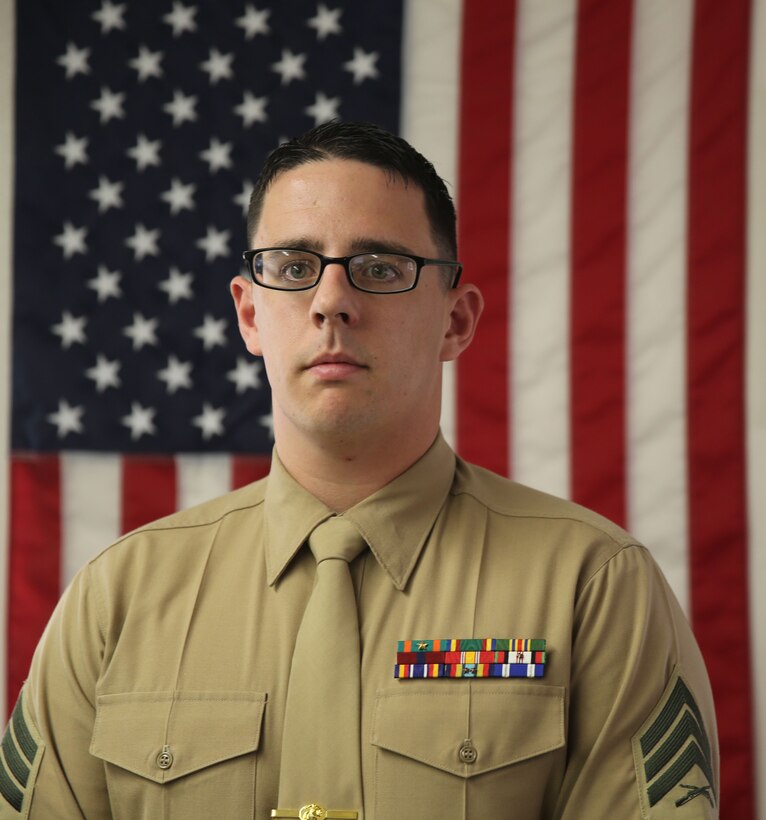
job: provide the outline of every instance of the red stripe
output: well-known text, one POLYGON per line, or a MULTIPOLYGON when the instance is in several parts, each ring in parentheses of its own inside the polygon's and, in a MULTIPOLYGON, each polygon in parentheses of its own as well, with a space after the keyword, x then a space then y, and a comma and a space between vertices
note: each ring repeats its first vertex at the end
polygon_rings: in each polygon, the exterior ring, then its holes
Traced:
POLYGON ((60 595, 60 577, 61 521, 59 460, 55 455, 13 456, 11 463, 10 538, 8 593, 7 703, 9 712, 15 702, 21 686, 27 675, 33 652, 60 595))
POLYGON ((177 488, 176 467, 174 458, 165 456, 124 456, 122 464, 122 513, 121 522, 122 532, 127 532, 159 518, 173 513, 177 508, 177 488))
POLYGON ((692 620, 708 667, 716 702, 721 748, 721 817, 739 820, 754 818, 752 711, 747 569, 746 486, 744 413, 746 188, 749 10, 748 3, 699 0, 695 6, 690 135, 688 259, 688 453, 689 465, 692 620), (725 645, 726 661, 720 654, 725 645))
POLYGON ((472 346, 458 359, 457 432, 458 449, 465 458, 502 474, 508 474, 510 429, 509 382, 509 331, 511 160, 516 8, 515 0, 464 0, 459 165, 459 245, 467 279, 479 285, 485 297, 485 310, 472 346))
POLYGON ((624 386, 626 211, 628 144, 628 111, 632 10, 631 0, 581 0, 578 10, 573 159, 571 310, 571 477, 573 498, 620 523, 625 521, 625 390, 624 386))
POLYGON ((271 456, 252 455, 254 456, 236 456, 232 457, 232 466, 231 470, 232 478, 232 488, 238 488, 267 476, 269 472, 271 460, 271 456))

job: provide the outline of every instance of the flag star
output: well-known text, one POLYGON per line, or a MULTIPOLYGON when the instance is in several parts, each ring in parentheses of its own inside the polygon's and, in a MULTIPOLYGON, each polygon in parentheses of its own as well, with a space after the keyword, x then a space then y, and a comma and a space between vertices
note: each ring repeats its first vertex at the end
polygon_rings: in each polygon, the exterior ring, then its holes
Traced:
POLYGON ((272 413, 261 416, 259 419, 259 423, 263 426, 266 427, 269 433, 269 438, 273 440, 274 438, 274 422, 273 413, 272 413))
POLYGON ((125 185, 121 182, 111 182, 106 176, 99 176, 99 182, 98 187, 91 190, 88 196, 98 202, 98 209, 100 213, 106 212, 110 207, 119 208, 123 206, 123 202, 121 192, 125 185))
POLYGON ((63 66, 66 72, 66 79, 71 79, 79 74, 86 75, 90 73, 90 67, 88 63, 88 58, 90 54, 90 48, 84 48, 80 49, 73 43, 68 41, 66 53, 62 55, 57 59, 57 63, 63 66))
POLYGON ((203 403, 203 408, 201 414, 192 419, 192 424, 201 429, 203 440, 208 440, 214 436, 220 436, 224 434, 224 430, 223 419, 226 411, 222 408, 215 408, 211 405, 207 403, 203 403))
POLYGON ((206 236, 196 242, 197 247, 205 251, 206 261, 210 262, 220 256, 225 258, 229 253, 229 246, 230 230, 224 230, 220 231, 212 226, 208 226, 206 236))
POLYGON ((67 132, 64 143, 55 148, 56 153, 64 157, 66 170, 78 164, 87 164, 88 160, 87 152, 87 148, 89 140, 85 137, 79 138, 75 136, 72 132, 67 132))
POLYGON ((57 427, 57 434, 59 438, 63 438, 70 433, 83 433, 82 417, 84 413, 84 407, 80 405, 78 406, 71 406, 67 401, 62 399, 59 402, 57 411, 48 415, 46 419, 57 427))
POLYGON ((140 46, 138 56, 129 62, 129 66, 138 72, 138 80, 142 83, 150 77, 160 78, 163 73, 160 64, 164 54, 160 51, 153 52, 143 45, 140 46))
POLYGON ((168 278, 158 284, 158 288, 166 292, 171 305, 182 299, 187 299, 191 300, 193 298, 192 285, 193 277, 191 273, 182 273, 176 267, 172 267, 169 272, 168 278))
POLYGON ((161 194, 161 199, 168 203, 172 214, 176 214, 184 209, 193 210, 195 206, 193 196, 197 186, 191 183, 187 184, 183 184, 179 179, 175 178, 171 182, 171 188, 161 194))
POLYGON ((173 125, 177 127, 187 121, 191 122, 197 120, 197 114, 195 108, 197 101, 197 97, 192 95, 186 96, 181 91, 175 90, 173 100, 163 106, 163 110, 170 114, 173 120, 173 125))
POLYGON ((91 15, 92 18, 101 24, 101 34, 107 33, 113 29, 121 29, 125 28, 125 22, 123 18, 125 11, 125 4, 114 4, 108 0, 103 1, 100 9, 91 15))
POLYGON ((54 243, 58 245, 62 248, 65 259, 69 259, 74 255, 79 253, 83 254, 87 252, 87 246, 85 240, 87 233, 87 227, 77 228, 67 221, 64 224, 62 233, 54 237, 54 243))
POLYGON ((217 346, 225 346, 225 329, 227 323, 225 319, 216 319, 209 314, 205 314, 202 324, 193 331, 194 335, 202 340, 204 350, 208 351, 217 346))
POLYGON ((342 8, 330 9, 321 2, 317 8, 317 14, 307 22, 307 25, 316 29, 318 40, 322 40, 330 34, 341 34, 340 17, 342 13, 342 8))
POLYGON ((88 286, 97 292, 98 303, 106 302, 110 297, 119 298, 123 295, 120 286, 121 273, 117 271, 109 271, 105 266, 100 265, 96 276, 87 282, 88 286))
POLYGON ((102 86, 100 97, 91 103, 91 107, 99 112, 100 120, 102 124, 109 122, 112 118, 121 119, 125 117, 123 105, 125 94, 121 92, 114 93, 106 87, 102 86))
POLYGON ((245 14, 236 20, 236 25, 244 30, 246 39, 251 39, 258 34, 267 34, 271 31, 267 21, 270 13, 268 9, 259 10, 249 3, 245 8, 245 14))
POLYGON ((329 98, 325 96, 323 92, 319 91, 315 96, 315 102, 310 106, 305 109, 305 113, 315 118, 315 126, 329 121, 338 117, 338 108, 341 101, 339 97, 329 98))
POLYGON ((85 316, 75 317, 70 312, 65 310, 62 314, 61 322, 51 327, 52 332, 60 337, 62 348, 67 349, 76 343, 83 344, 87 342, 85 331, 85 327, 87 320, 85 316))
POLYGON ((243 99, 242 103, 234 108, 235 113, 242 117, 244 126, 248 127, 254 122, 266 122, 268 118, 265 109, 268 102, 268 97, 255 97, 250 91, 245 91, 243 95, 243 99))
POLYGON ((161 147, 161 140, 148 140, 144 134, 138 134, 136 145, 128 150, 127 154, 136 161, 137 171, 142 171, 149 166, 160 166, 159 151, 161 147))
POLYGON ((236 367, 226 374, 228 379, 236 384, 236 392, 238 395, 243 393, 249 389, 256 389, 261 385, 260 374, 260 363, 257 361, 248 362, 244 357, 237 357, 236 367))
POLYGON ((249 179, 243 181, 242 189, 240 193, 233 197, 233 201, 242 208, 243 213, 246 217, 248 211, 251 197, 254 186, 253 182, 249 179))
POLYGON ((281 59, 277 62, 272 64, 272 69, 281 75, 281 85, 287 85, 294 79, 304 79, 306 75, 304 66, 307 56, 306 54, 293 54, 289 49, 283 49, 281 59))
POLYGON ((91 379, 95 382, 97 392, 101 393, 110 387, 117 388, 122 384, 118 374, 121 365, 118 360, 110 360, 103 355, 99 354, 95 365, 85 371, 87 377, 91 379))
POLYGON ((209 56, 207 60, 200 64, 200 68, 208 74, 209 82, 214 86, 220 79, 232 79, 233 75, 232 66, 232 62, 234 58, 234 54, 230 53, 226 54, 221 53, 215 48, 211 48, 209 52, 209 56))
POLYGON ((210 140, 208 149, 199 153, 199 157, 204 160, 209 164, 209 170, 211 174, 223 168, 229 168, 232 166, 231 153, 233 146, 232 142, 222 143, 215 137, 210 140))
POLYGON ((133 317, 133 323, 123 330, 123 334, 132 339, 134 351, 140 350, 146 345, 155 345, 159 343, 156 334, 158 320, 153 318, 151 319, 144 317, 142 313, 136 312, 133 317))
POLYGON ((154 423, 155 409, 151 407, 144 407, 138 402, 131 403, 131 413, 121 418, 122 424, 130 429, 132 439, 137 440, 143 435, 152 435, 156 434, 156 427, 154 423))
POLYGON ((135 229, 134 234, 125 241, 126 245, 133 249, 135 261, 139 261, 148 256, 157 256, 160 252, 157 244, 160 233, 159 229, 146 229, 142 223, 137 223, 135 229))
POLYGON ((174 2, 172 11, 161 18, 172 27, 174 38, 179 36, 185 32, 193 32, 198 28, 194 18, 197 12, 196 6, 185 6, 179 2, 174 2))
POLYGON ((354 75, 354 84, 359 84, 366 79, 376 79, 379 75, 379 71, 375 65, 380 56, 378 52, 371 52, 367 53, 363 49, 354 47, 354 55, 352 59, 343 64, 345 69, 354 75))
POLYGON ((166 384, 167 392, 173 395, 179 388, 184 388, 188 389, 192 387, 191 372, 192 366, 191 362, 182 362, 176 356, 171 354, 168 359, 167 367, 157 372, 157 377, 166 384))

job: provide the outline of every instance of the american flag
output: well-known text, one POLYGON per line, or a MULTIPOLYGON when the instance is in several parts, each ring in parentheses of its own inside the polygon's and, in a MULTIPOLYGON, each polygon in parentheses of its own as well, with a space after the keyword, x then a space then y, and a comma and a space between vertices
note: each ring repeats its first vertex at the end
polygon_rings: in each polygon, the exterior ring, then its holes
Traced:
POLYGON ((553 493, 572 497, 627 526, 652 549, 692 621, 713 682, 722 748, 722 819, 766 818, 766 504, 766 0, 554 0, 411 0, 407 2, 133 2, 0 2, 0 106, 0 173, 0 307, 11 330, 0 363, 13 392, 3 406, 11 433, 7 498, 7 702, 12 705, 40 632, 63 586, 80 565, 124 530, 257 477, 269 469, 270 409, 265 373, 238 341, 226 288, 245 243, 243 212, 251 180, 269 149, 325 118, 368 119, 405 135, 435 163, 459 200, 461 261, 489 304, 473 347, 447 374, 442 428, 463 457, 553 493))

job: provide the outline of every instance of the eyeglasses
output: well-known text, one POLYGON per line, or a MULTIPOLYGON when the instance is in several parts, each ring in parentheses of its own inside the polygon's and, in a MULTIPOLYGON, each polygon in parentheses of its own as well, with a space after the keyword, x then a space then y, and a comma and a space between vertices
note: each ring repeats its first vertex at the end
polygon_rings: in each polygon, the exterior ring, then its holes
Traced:
POLYGON ((249 275, 256 285, 277 290, 298 291, 311 289, 318 284, 327 265, 339 264, 344 267, 350 284, 360 291, 379 294, 399 293, 413 290, 417 285, 422 268, 430 264, 450 269, 449 287, 456 288, 462 271, 462 265, 455 261, 392 253, 363 253, 345 257, 327 257, 314 252, 291 248, 267 248, 244 251, 243 258, 247 262, 249 275))

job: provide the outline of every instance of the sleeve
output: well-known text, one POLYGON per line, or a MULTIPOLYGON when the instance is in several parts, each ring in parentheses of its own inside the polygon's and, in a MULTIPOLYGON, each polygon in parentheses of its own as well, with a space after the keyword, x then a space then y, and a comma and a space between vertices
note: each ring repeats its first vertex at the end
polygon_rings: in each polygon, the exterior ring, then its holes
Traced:
POLYGON ((587 817, 606 817, 686 820, 718 817, 718 746, 712 695, 703 660, 684 614, 656 564, 644 548, 629 545, 608 561, 586 582, 576 605, 573 635, 567 766, 554 817, 564 820, 587 817))
POLYGON ((102 662, 104 641, 94 593, 87 566, 75 579, 60 600, 35 652, 29 673, 4 736, 0 761, 0 820, 49 820, 54 817, 64 820, 98 820, 111 818, 103 764, 89 753, 95 715, 95 688, 102 662))

